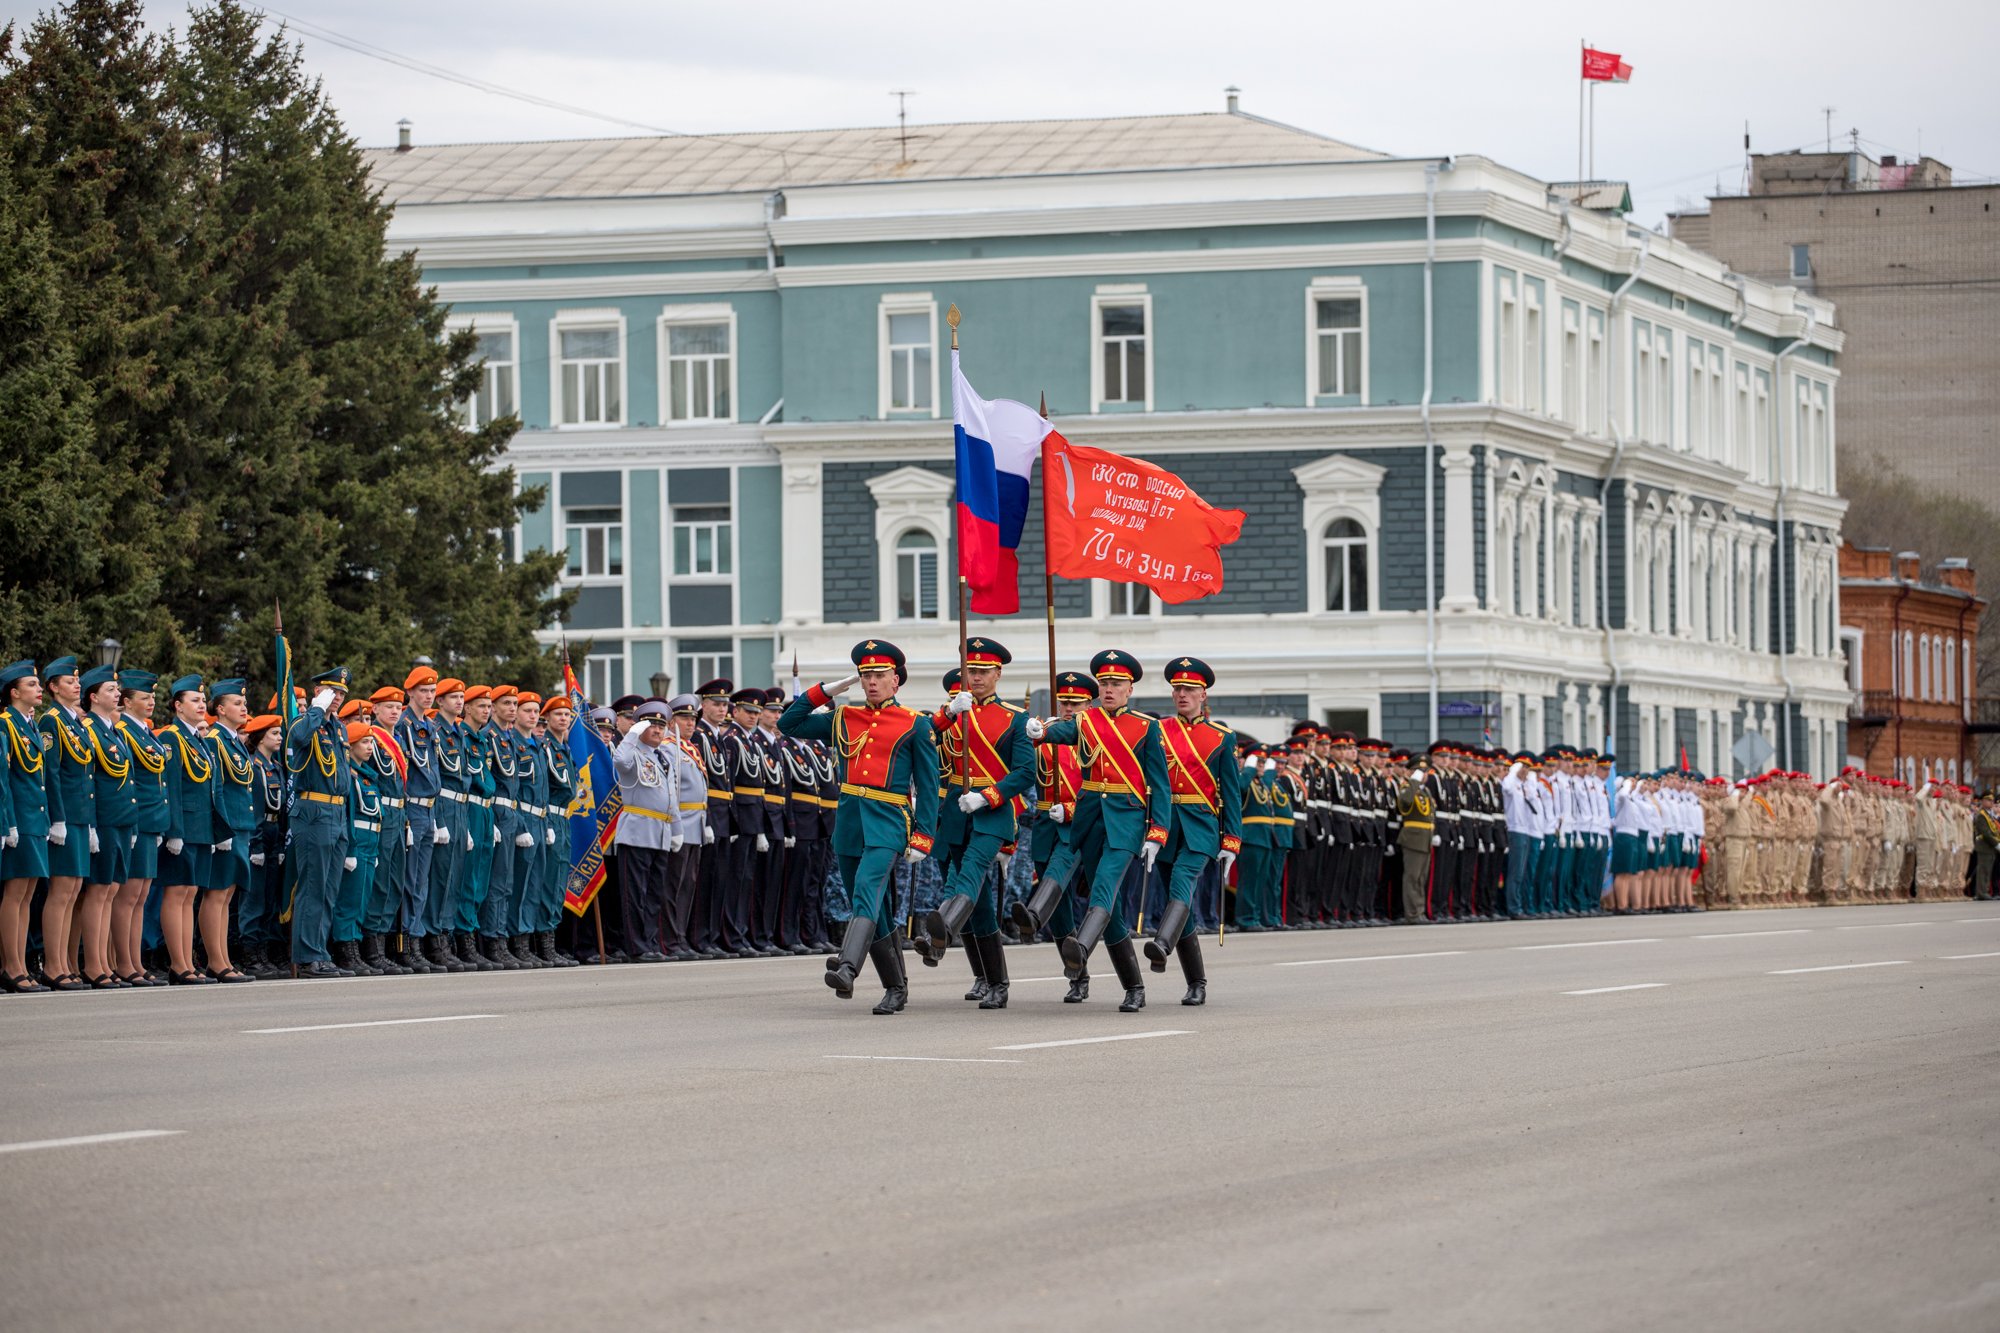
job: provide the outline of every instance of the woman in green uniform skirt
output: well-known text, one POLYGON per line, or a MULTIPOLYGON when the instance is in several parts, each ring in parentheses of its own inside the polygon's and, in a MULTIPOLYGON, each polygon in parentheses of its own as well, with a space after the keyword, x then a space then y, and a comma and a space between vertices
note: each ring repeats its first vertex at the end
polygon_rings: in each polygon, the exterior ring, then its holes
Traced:
POLYGON ((35 993, 47 989, 31 977, 26 961, 26 945, 32 898, 37 882, 48 874, 45 757, 33 715, 43 696, 34 662, 25 659, 0 668, 0 768, 4 766, 4 781, 0 781, 0 986, 13 993, 35 993))

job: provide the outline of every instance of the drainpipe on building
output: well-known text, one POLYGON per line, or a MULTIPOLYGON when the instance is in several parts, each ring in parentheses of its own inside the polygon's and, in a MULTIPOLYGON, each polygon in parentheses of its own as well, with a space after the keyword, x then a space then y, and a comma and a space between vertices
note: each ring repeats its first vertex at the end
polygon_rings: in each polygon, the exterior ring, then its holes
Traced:
POLYGON ((1565 197, 1560 202, 1561 207, 1559 236, 1554 246, 1553 257, 1560 259, 1565 255, 1573 240, 1573 230, 1570 219, 1572 205, 1569 199, 1565 197))
MULTIPOLYGON (((1609 493, 1625 448, 1625 441, 1617 426, 1607 400, 1607 426, 1614 444, 1614 453, 1600 490, 1599 583, 1600 621, 1604 635, 1606 660, 1611 676, 1611 686, 1606 713, 1610 735, 1616 736, 1620 691, 1622 687, 1622 670, 1617 657, 1614 628, 1609 615, 1609 493)), ((1611 345, 1611 360, 1614 366, 1618 359, 1616 353, 1624 341, 1616 335, 1616 315, 1627 294, 1640 278, 1650 252, 1650 232, 1633 228, 1627 235, 1636 234, 1640 242, 1639 254, 1633 271, 1612 295, 1607 312, 1607 336, 1611 345)), ((1607 392, 1619 382, 1618 375, 1607 369, 1607 392)))
POLYGON ((1890 644, 1892 697, 1894 705, 1895 737, 1892 758, 1892 776, 1900 776, 1902 751, 1903 697, 1909 686, 1900 669, 1901 657, 1901 628, 1900 617, 1901 607, 1909 592, 1908 585, 1903 578, 1899 559, 1895 570, 1899 586, 1899 593, 1892 610, 1892 635, 1890 644))
POLYGON ((781 190, 768 193, 764 202, 767 272, 774 272, 779 265, 779 256, 775 241, 774 224, 784 213, 784 196, 781 190))
POLYGON ((1425 464, 1424 468, 1426 547, 1425 572, 1427 637, 1426 660, 1428 683, 1428 740, 1437 741, 1440 680, 1436 649, 1437 639, 1435 475, 1438 464, 1431 412, 1434 386, 1434 320, 1433 277, 1436 254, 1436 197, 1439 172, 1450 167, 1453 159, 1446 157, 1425 166, 1426 220, 1426 248, 1423 275, 1424 303, 1424 380, 1419 412, 1425 437, 1425 464))
POLYGON ((1784 686, 1783 764, 1786 769, 1792 769, 1791 719, 1789 709, 1794 701, 1795 689, 1789 670, 1788 633, 1796 629, 1790 622, 1791 603, 1786 555, 1785 502, 1789 487, 1786 468, 1785 423, 1789 415, 1782 406, 1788 399, 1783 374, 1784 360, 1810 341, 1816 327, 1816 311, 1808 305, 1805 310, 1805 327, 1801 335, 1778 353, 1774 361, 1774 408, 1778 413, 1778 450, 1777 471, 1778 485, 1775 512, 1777 531, 1779 622, 1778 643, 1781 679, 1784 686))
POLYGON ((1737 331, 1747 314, 1747 279, 1742 275, 1727 271, 1723 277, 1737 289, 1737 297, 1736 310, 1731 314, 1729 327, 1732 332, 1737 331))

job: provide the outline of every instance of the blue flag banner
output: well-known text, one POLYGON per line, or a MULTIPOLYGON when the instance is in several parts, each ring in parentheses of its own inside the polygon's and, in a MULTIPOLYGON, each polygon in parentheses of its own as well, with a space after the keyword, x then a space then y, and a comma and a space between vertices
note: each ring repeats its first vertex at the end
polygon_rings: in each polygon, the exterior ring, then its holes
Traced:
POLYGON ((580 917, 595 899, 605 880, 604 856, 612 843, 622 805, 622 794, 617 786, 610 750, 589 719, 592 707, 566 660, 564 667, 565 686, 573 702, 576 719, 566 738, 575 773, 574 794, 568 809, 571 853, 570 870, 565 888, 565 907, 580 917))

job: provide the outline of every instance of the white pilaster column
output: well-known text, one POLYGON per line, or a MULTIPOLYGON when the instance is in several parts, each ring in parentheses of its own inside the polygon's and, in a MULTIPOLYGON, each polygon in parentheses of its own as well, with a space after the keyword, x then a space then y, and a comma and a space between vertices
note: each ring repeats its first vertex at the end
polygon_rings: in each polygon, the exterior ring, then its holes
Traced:
POLYGON ((790 625, 819 625, 823 620, 825 572, 822 567, 823 523, 822 463, 818 458, 785 460, 782 466, 781 517, 784 531, 781 606, 782 619, 790 625))
POLYGON ((1440 463, 1444 476, 1444 510, 1442 523, 1444 542, 1443 592, 1439 605, 1440 611, 1462 612, 1478 609, 1474 572, 1473 458, 1470 444, 1456 443, 1443 447, 1440 463))

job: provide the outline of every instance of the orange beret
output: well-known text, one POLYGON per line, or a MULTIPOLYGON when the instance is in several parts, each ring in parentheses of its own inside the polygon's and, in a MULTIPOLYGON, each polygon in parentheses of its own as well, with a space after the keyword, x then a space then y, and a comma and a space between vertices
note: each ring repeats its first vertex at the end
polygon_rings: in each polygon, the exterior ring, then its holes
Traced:
POLYGON ((517 689, 510 685, 499 685, 491 688, 488 695, 496 702, 503 698, 517 695, 517 689))
POLYGON ((373 693, 369 698, 370 704, 393 703, 405 703, 405 695, 403 691, 393 686, 384 686, 373 693))
POLYGON ((516 691, 517 702, 523 705, 533 704, 539 707, 543 701, 539 694, 529 691, 516 691))
POLYGON ((472 685, 464 689, 465 702, 469 703, 479 699, 488 697, 491 692, 489 687, 482 685, 472 685))
POLYGON ((277 716, 269 714, 255 716, 247 722, 242 729, 243 734, 247 736, 255 735, 278 724, 280 720, 277 716))
POLYGON ((358 743, 362 739, 371 737, 374 729, 370 723, 362 721, 354 721, 349 723, 346 729, 347 743, 351 746, 358 743))
MULTIPOLYGON (((267 704, 267 708, 275 714, 280 706, 279 695, 275 692, 267 704)), ((295 699, 302 701, 307 697, 304 687, 294 686, 294 693, 295 699)))
POLYGON ((437 681, 437 694, 442 695, 465 692, 466 688, 465 683, 455 678, 445 678, 437 681))
POLYGON ((338 717, 342 720, 351 719, 359 713, 361 706, 361 700, 354 698, 346 701, 338 711, 338 717))
POLYGON ((559 710, 574 712, 573 702, 565 695, 551 695, 542 707, 545 715, 559 710))
POLYGON ((406 678, 403 687, 406 691, 426 685, 439 684, 442 692, 441 682, 437 673, 432 667, 420 666, 413 669, 406 678))

